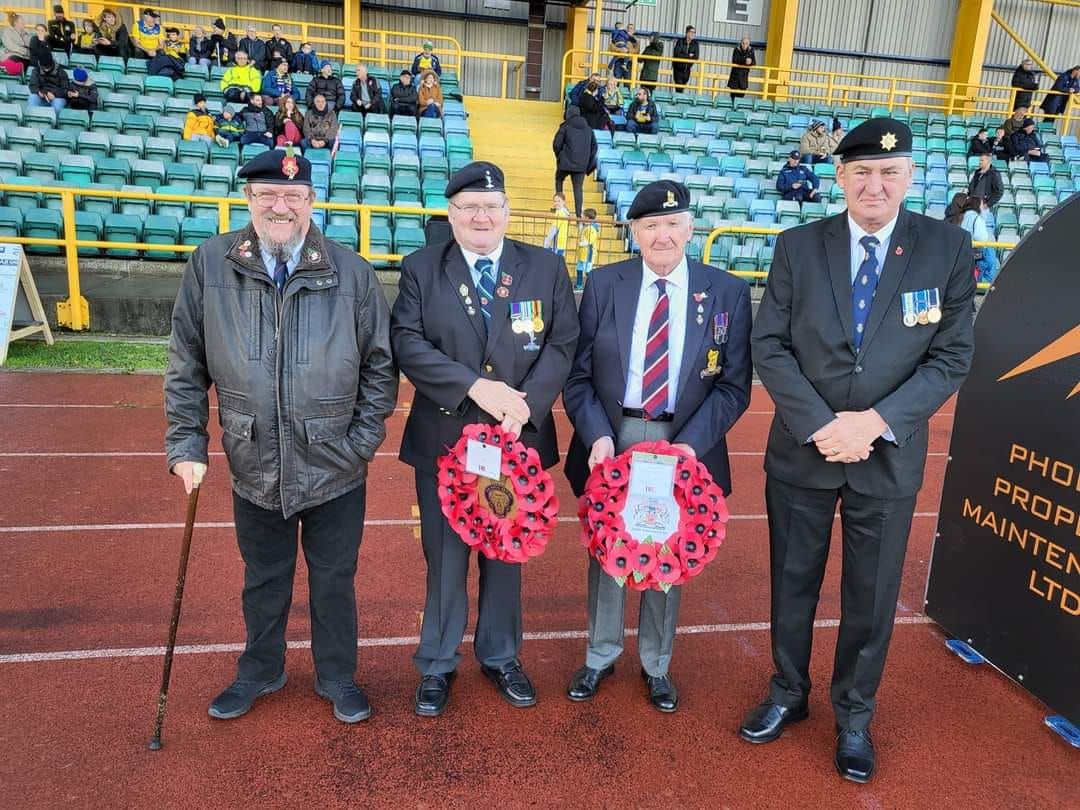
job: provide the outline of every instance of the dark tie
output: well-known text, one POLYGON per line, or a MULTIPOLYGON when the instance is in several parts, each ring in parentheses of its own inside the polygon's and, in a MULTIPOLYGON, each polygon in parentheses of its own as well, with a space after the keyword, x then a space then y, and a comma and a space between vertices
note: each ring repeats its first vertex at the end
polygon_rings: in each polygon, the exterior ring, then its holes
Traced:
POLYGON ((658 292, 658 297, 650 319, 645 354, 642 384, 642 408, 649 418, 656 418, 664 412, 668 403, 668 353, 669 331, 669 300, 666 291, 666 280, 660 279, 655 282, 658 292))
POLYGON ((478 293, 480 297, 481 310, 486 328, 490 324, 491 316, 491 305, 494 292, 495 280, 492 260, 481 257, 475 262, 475 269, 479 274, 478 293))
POLYGON ((275 284, 279 292, 283 291, 288 275, 287 261, 283 260, 279 260, 275 267, 273 276, 275 284))
POLYGON ((860 348, 879 279, 881 270, 876 257, 876 250, 880 242, 874 236, 865 236, 859 240, 866 254, 858 270, 852 289, 853 322, 854 328, 853 338, 856 351, 860 348))

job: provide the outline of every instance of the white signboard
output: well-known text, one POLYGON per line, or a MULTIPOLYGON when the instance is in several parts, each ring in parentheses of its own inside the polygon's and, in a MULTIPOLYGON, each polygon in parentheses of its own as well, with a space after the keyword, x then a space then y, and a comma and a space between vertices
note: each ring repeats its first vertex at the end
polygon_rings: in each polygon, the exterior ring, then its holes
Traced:
POLYGON ((51 345, 53 340, 42 305, 21 245, 0 243, 0 366, 6 361, 9 341, 42 331, 47 342, 51 345))
POLYGON ((762 22, 764 6, 764 0, 716 0, 714 18, 714 22, 751 26, 760 26, 762 22))

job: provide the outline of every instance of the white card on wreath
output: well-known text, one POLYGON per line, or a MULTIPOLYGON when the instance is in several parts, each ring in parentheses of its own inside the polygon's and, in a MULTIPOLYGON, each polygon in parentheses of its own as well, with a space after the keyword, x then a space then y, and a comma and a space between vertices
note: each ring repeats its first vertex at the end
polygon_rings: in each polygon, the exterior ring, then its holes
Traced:
POLYGON ((465 466, 466 472, 499 481, 501 477, 501 470, 502 452, 501 447, 470 439, 467 443, 467 449, 465 466))
POLYGON ((630 482, 628 495, 652 498, 672 498, 674 490, 674 478, 677 461, 676 456, 639 452, 633 452, 631 458, 630 482))
POLYGON ((678 505, 672 496, 654 497, 631 494, 627 496, 622 512, 622 516, 627 532, 638 542, 662 543, 678 529, 680 515, 678 505))

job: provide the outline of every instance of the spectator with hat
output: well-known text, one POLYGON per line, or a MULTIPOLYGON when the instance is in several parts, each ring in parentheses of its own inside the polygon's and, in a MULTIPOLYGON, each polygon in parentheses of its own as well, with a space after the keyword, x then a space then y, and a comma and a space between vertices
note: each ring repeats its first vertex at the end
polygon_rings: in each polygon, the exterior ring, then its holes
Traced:
POLYGON ((235 35, 228 30, 223 19, 219 17, 214 20, 212 24, 211 40, 212 46, 212 61, 219 66, 231 65, 235 60, 235 56, 239 49, 235 35))
POLYGON ((381 86, 378 80, 371 76, 366 65, 361 64, 357 66, 356 75, 351 90, 351 101, 353 111, 358 112, 365 116, 369 113, 384 114, 385 110, 381 86))
MULTIPOLYGON (((665 441, 704 464, 726 496, 732 491, 726 436, 749 404, 752 380, 750 353, 751 301, 749 285, 743 280, 689 258, 685 252, 693 236, 693 215, 688 187, 669 179, 648 183, 636 194, 628 213, 634 240, 641 248, 641 256, 596 269, 587 277, 579 311, 580 334, 571 371, 562 395, 567 414, 574 429, 564 468, 574 494, 579 497, 594 466, 643 441, 665 441)), ((591 556, 588 561, 588 634, 584 664, 570 679, 566 695, 574 702, 591 701, 623 652, 627 591, 591 556)), ((674 713, 679 705, 679 693, 670 672, 682 589, 676 585, 666 592, 649 589, 641 592, 637 642, 640 671, 649 703, 659 712, 674 713)))
POLYGON ((820 185, 820 180, 814 172, 806 165, 800 162, 800 150, 792 150, 789 154, 787 162, 781 169, 776 180, 776 187, 781 193, 784 200, 795 201, 801 203, 808 201, 817 201, 820 185))
POLYGON ((67 92, 67 106, 73 109, 87 110, 92 111, 98 109, 99 97, 99 92, 88 71, 81 67, 76 67, 72 72, 72 82, 67 92))
POLYGON ((97 26, 98 35, 94 42, 95 55, 99 56, 109 56, 126 58, 128 54, 130 37, 127 27, 118 17, 115 11, 108 7, 104 7, 101 11, 97 20, 97 26))
POLYGON ((250 62, 261 71, 267 71, 269 67, 270 51, 265 42, 257 37, 257 31, 254 25, 248 25, 245 36, 238 41, 237 49, 247 51, 250 62))
POLYGON ((220 87, 226 101, 246 103, 254 95, 258 95, 262 87, 262 78, 259 70, 249 63, 247 54, 243 51, 237 51, 234 58, 236 62, 225 71, 220 81, 220 87))
POLYGON ((184 129, 182 135, 183 140, 201 141, 212 143, 216 142, 216 129, 214 123, 214 119, 207 110, 207 101, 205 96, 201 94, 195 94, 193 101, 194 107, 186 115, 184 129))
POLYGON ((278 62, 274 69, 266 71, 262 79, 261 92, 268 107, 278 103, 281 98, 292 95, 293 89, 293 82, 287 66, 284 62, 278 62))
MULTIPOLYGON (((472 552, 442 516, 435 461, 457 442, 465 426, 479 422, 499 425, 537 453, 544 469, 560 463, 553 408, 566 379, 578 334, 575 305, 565 261, 542 248, 505 238, 511 214, 502 171, 489 162, 473 162, 456 171, 445 188, 453 240, 421 249, 404 258, 391 321, 391 335, 396 361, 415 389, 401 444, 400 460, 414 468, 424 556, 427 564, 426 593, 420 639, 413 661, 421 676, 413 705, 418 716, 437 716, 445 710, 461 656, 459 648, 465 633, 469 602, 467 582, 472 552), (511 326, 526 304, 533 317, 529 335, 511 326)), ((517 709, 535 705, 537 693, 522 664, 521 566, 477 555, 480 573, 477 625, 472 649, 484 673, 504 699, 517 709)))
POLYGON ((132 52, 130 57, 148 60, 152 59, 162 47, 163 37, 160 22, 160 15, 154 9, 146 8, 142 12, 141 17, 136 26, 131 37, 132 52))
POLYGON ((320 67, 319 74, 309 84, 306 92, 305 103, 311 107, 317 95, 322 95, 326 101, 328 107, 332 110, 341 110, 345 108, 346 95, 343 83, 340 78, 334 75, 333 65, 329 62, 324 62, 320 67))
POLYGON ((413 75, 410 71, 403 69, 399 76, 399 82, 392 86, 390 90, 390 117, 401 115, 414 118, 418 117, 418 91, 412 84, 413 75))
POLYGON ((912 133, 906 123, 890 118, 872 118, 852 129, 837 147, 836 181, 845 194, 845 212, 788 229, 777 236, 764 296, 755 317, 752 334, 753 367, 776 407, 765 455, 765 493, 770 549, 772 675, 765 700, 746 715, 738 734, 749 743, 770 743, 810 713, 810 662, 815 616, 826 567, 835 514, 839 507, 843 543, 840 612, 830 694, 836 727, 834 766, 843 779, 867 783, 876 771, 876 755, 870 729, 893 627, 906 548, 925 467, 930 417, 958 390, 970 367, 973 354, 973 260, 970 236, 956 226, 906 210, 903 199, 913 184, 912 133))
POLYGON ((829 161, 834 146, 826 129, 826 123, 819 119, 813 119, 808 128, 800 139, 799 150, 802 162, 809 164, 815 164, 829 161))
POLYGON ((1049 158, 1045 152, 1045 148, 1036 130, 1035 120, 1029 117, 1024 119, 1022 127, 1014 132, 1010 139, 1012 153, 1015 159, 1025 159, 1028 163, 1035 162, 1049 162, 1049 158))
POLYGON ((1027 106, 1022 105, 1014 107, 1013 115, 1005 120, 1002 125, 1006 136, 1011 138, 1012 134, 1023 127, 1025 118, 1028 118, 1027 111, 1027 106))
POLYGON ((413 76, 417 76, 425 70, 433 70, 441 79, 442 69, 439 58, 433 52, 433 43, 430 41, 424 41, 422 45, 422 52, 418 54, 414 58, 410 71, 413 76))
POLYGON ((248 713, 256 700, 286 685, 286 637, 299 544, 306 558, 315 693, 332 704, 333 717, 346 724, 370 718, 371 705, 356 681, 358 639, 355 582, 364 522, 368 469, 386 435, 385 421, 394 410, 399 379, 390 351, 388 306, 372 266, 349 248, 328 240, 311 220, 315 199, 310 162, 288 150, 269 150, 251 159, 238 171, 251 220, 242 230, 211 237, 190 254, 174 306, 165 389, 167 466, 189 493, 209 462, 209 387, 214 385, 227 467, 208 471, 231 483, 233 524, 244 569, 244 586, 240 596, 246 641, 237 662, 235 680, 210 703, 208 714, 216 720, 230 720, 248 713), (270 328, 252 313, 275 313, 276 327, 270 328))
POLYGON ((231 143, 238 143, 244 134, 245 130, 243 121, 237 117, 236 112, 231 105, 226 104, 220 114, 215 117, 214 121, 216 134, 215 141, 219 146, 226 147, 231 143))
POLYGON ((205 31, 201 26, 196 25, 191 30, 191 36, 189 40, 188 56, 187 63, 210 67, 214 54, 214 43, 211 37, 206 36, 205 31))
POLYGON ((28 86, 29 94, 27 100, 28 106, 33 107, 51 106, 57 113, 66 106, 70 84, 68 77, 63 68, 54 61, 51 52, 46 52, 32 72, 29 79, 28 86))
POLYGON ((75 24, 66 18, 65 11, 62 5, 53 5, 54 18, 49 21, 47 26, 48 34, 48 40, 51 50, 60 51, 70 54, 75 41, 75 24))

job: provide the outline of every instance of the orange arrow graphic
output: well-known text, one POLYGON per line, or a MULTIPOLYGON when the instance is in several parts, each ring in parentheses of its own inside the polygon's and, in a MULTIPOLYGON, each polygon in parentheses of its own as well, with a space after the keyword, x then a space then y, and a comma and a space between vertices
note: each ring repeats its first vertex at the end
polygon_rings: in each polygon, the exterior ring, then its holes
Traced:
MULTIPOLYGON (((1080 325, 1077 326, 1034 354, 998 379, 999 382, 1031 371, 1080 353, 1080 325)), ((1080 381, 1065 398, 1067 399, 1080 392, 1080 381)))

